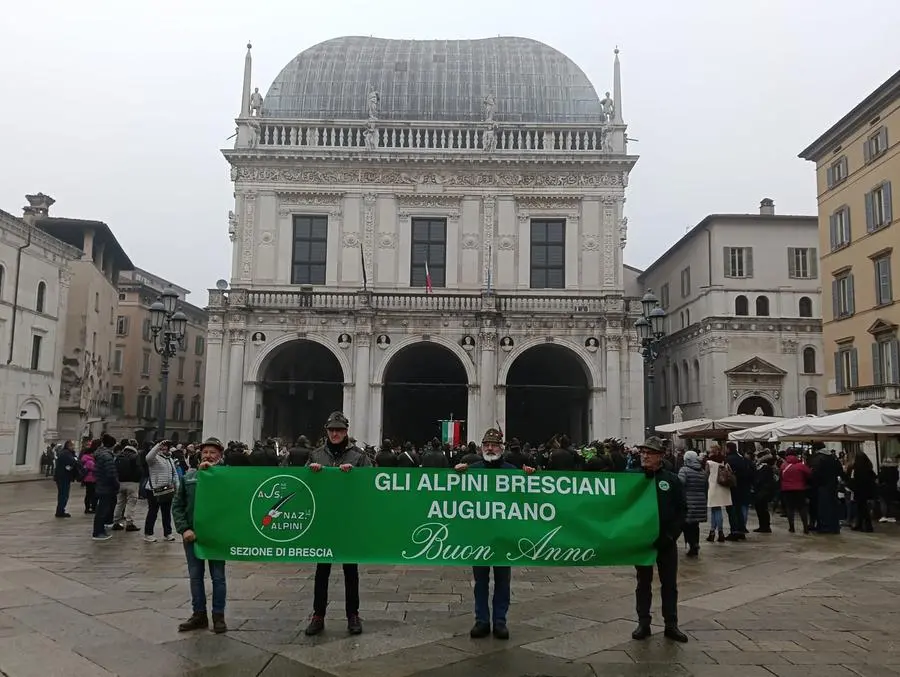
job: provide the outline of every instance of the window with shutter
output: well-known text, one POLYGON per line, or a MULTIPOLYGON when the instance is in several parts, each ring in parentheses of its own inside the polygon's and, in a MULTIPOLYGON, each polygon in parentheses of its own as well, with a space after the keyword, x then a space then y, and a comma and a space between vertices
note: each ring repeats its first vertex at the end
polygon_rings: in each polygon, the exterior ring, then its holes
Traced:
POLYGON ((883 380, 882 363, 882 344, 879 342, 873 342, 872 347, 873 385, 880 385, 885 382, 883 380))
POLYGON ((829 224, 830 242, 830 246, 831 250, 835 250, 838 246, 837 229, 837 214, 835 213, 829 216, 829 224))
POLYGON ((856 348, 849 349, 850 359, 849 387, 853 388, 858 386, 858 352, 856 348))
POLYGON ((835 388, 835 392, 840 393, 845 392, 845 389, 843 375, 843 366, 842 351, 834 352, 834 360, 835 388))
POLYGON ((833 175, 833 171, 834 167, 830 166, 826 168, 826 184, 828 188, 832 188, 835 183, 833 175))
POLYGON ((796 278, 797 276, 796 262, 795 258, 796 254, 796 248, 788 247, 787 251, 788 255, 788 272, 790 278, 796 278))
POLYGON ((891 255, 885 255, 874 260, 875 283, 876 289, 876 305, 884 305, 892 302, 891 255))
POLYGON ((753 277, 753 247, 743 248, 745 271, 745 277, 749 278, 753 277))
POLYGON ((816 279, 818 276, 818 261, 817 248, 808 248, 809 274, 809 279, 816 279))
POLYGON ((894 339, 889 342, 890 366, 891 364, 890 374, 891 384, 900 385, 900 341, 894 339))

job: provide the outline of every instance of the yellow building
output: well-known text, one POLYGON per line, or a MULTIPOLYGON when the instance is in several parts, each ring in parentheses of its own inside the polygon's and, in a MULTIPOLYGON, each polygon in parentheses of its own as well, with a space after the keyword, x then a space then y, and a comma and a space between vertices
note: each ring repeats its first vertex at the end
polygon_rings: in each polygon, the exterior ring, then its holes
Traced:
POLYGON ((804 150, 799 157, 816 163, 823 302, 823 327, 827 383, 826 412, 873 404, 900 406, 900 357, 898 353, 898 326, 900 322, 900 288, 894 292, 892 279, 900 279, 900 204, 895 216, 892 200, 892 183, 900 189, 900 70, 804 150))

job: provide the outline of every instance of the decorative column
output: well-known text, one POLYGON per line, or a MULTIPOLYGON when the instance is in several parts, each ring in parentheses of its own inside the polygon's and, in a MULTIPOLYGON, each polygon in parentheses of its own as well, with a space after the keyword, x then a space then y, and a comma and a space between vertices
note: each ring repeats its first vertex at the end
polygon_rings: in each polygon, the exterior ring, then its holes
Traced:
MULTIPOLYGON (((507 397, 507 388, 506 384, 498 384, 493 387, 492 392, 487 395, 493 395, 492 400, 495 404, 495 413, 496 415, 482 421, 482 428, 485 429, 496 426, 498 422, 504 435, 504 439, 508 440, 508 433, 506 425, 506 415, 507 407, 506 403, 507 397)), ((480 438, 474 440, 480 443, 480 438)), ((483 429, 479 434, 484 433, 483 429)))
POLYGON ((203 403, 203 426, 202 435, 204 439, 212 436, 219 437, 225 436, 223 425, 227 412, 227 390, 221 378, 227 378, 227 371, 223 369, 223 330, 219 328, 208 328, 206 335, 206 365, 205 388, 203 403))
MULTIPOLYGON (((230 351, 228 374, 228 387, 227 410, 228 414, 225 427, 226 440, 240 440, 241 428, 243 365, 244 349, 246 334, 246 330, 242 327, 229 329, 230 351)), ((249 444, 255 440, 241 440, 249 444)))
POLYGON ((261 438, 263 421, 262 416, 262 387, 257 383, 243 384, 243 393, 240 414, 240 439, 249 444, 261 438))
POLYGON ((605 371, 606 385, 606 411, 603 433, 604 437, 621 437, 621 401, 622 395, 620 350, 621 346, 621 334, 608 334, 605 340, 606 367, 605 371))
POLYGON ((478 384, 469 384, 467 388, 467 405, 466 428, 466 438, 463 442, 473 441, 480 442, 477 436, 483 433, 482 428, 487 427, 481 424, 479 414, 479 391, 481 390, 478 384))
POLYGON ((380 445, 383 438, 382 433, 383 391, 383 384, 379 383, 366 383, 365 386, 371 390, 369 401, 371 409, 368 415, 367 443, 374 445, 380 445))
POLYGON ((590 390, 590 425, 589 436, 591 440, 601 438, 609 437, 610 435, 606 434, 606 427, 604 424, 605 411, 604 402, 605 389, 601 386, 594 385, 590 390))
MULTIPOLYGON (((486 428, 495 425, 501 414, 496 408, 497 402, 495 395, 495 387, 497 383, 497 360, 496 349, 497 335, 491 319, 485 319, 480 334, 481 343, 480 366, 478 370, 478 378, 480 385, 481 400, 480 405, 480 426, 486 428)), ((476 433, 478 435, 482 434, 483 430, 476 433)), ((505 410, 501 413, 505 417, 505 410)))
POLYGON ((354 417, 350 424, 356 428, 358 440, 374 445, 380 441, 367 438, 371 429, 369 422, 371 417, 370 406, 370 357, 371 333, 367 331, 357 331, 355 338, 354 395, 354 417))
POLYGON ((254 230, 256 203, 256 194, 252 192, 246 192, 242 195, 243 211, 243 218, 241 222, 240 261, 239 278, 240 282, 251 282, 253 277, 254 235, 254 230))

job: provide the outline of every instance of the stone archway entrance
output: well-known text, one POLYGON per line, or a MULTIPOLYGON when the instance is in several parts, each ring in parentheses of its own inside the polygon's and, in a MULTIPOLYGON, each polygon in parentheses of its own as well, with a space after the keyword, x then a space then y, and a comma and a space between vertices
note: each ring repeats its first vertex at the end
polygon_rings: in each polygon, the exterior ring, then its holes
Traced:
POLYGON ((581 359, 568 348, 553 344, 543 344, 530 348, 517 357, 510 367, 506 381, 506 438, 515 437, 533 444, 544 443, 555 435, 564 434, 579 443, 588 441, 590 414, 590 378, 581 359))
POLYGON ((741 401, 737 410, 737 414, 754 415, 758 409, 762 409, 762 415, 770 417, 774 416, 774 409, 771 403, 766 398, 759 396, 750 396, 741 401))
POLYGON ((262 390, 262 438, 277 437, 293 442, 299 435, 306 435, 313 444, 322 436, 323 427, 329 413, 343 408, 343 370, 336 356, 326 347, 316 342, 307 340, 297 340, 285 344, 274 351, 261 371, 260 386, 262 390))
MULTIPOLYGON (((457 356, 447 348, 432 342, 419 342, 405 347, 392 357, 385 370, 384 381, 382 429, 384 437, 396 442, 412 442, 417 446, 441 435, 440 421, 452 418, 465 420, 468 406, 467 373, 457 356)), ((466 423, 462 423, 464 440, 466 423)))

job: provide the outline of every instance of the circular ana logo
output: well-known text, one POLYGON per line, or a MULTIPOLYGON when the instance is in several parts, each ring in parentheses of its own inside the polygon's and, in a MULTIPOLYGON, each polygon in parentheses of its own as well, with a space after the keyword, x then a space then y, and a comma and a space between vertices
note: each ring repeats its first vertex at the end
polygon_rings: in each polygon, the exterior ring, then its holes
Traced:
POLYGON ((667 491, 671 488, 668 482, 664 480, 663 480, 658 483, 659 488, 663 491, 667 491))
POLYGON ((260 484, 254 492, 250 505, 250 519, 257 532, 267 540, 278 543, 286 543, 294 541, 303 536, 312 524, 314 519, 316 506, 313 494, 306 483, 292 475, 279 475, 269 478, 260 484))

